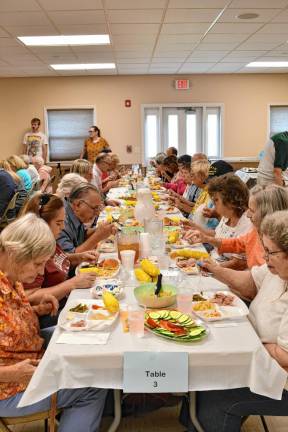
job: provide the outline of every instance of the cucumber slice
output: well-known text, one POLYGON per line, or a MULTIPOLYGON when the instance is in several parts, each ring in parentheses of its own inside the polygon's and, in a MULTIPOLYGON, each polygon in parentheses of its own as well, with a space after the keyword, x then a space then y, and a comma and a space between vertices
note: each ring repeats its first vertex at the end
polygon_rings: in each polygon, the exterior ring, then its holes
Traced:
POLYGON ((161 317, 161 313, 157 312, 149 312, 148 314, 150 317, 151 318, 155 320, 160 319, 161 317))
POLYGON ((170 312, 166 310, 167 311, 163 311, 162 314, 162 318, 166 320, 169 320, 170 318, 170 312))
POLYGON ((182 313, 178 311, 170 311, 170 313, 169 313, 171 318, 176 321, 182 316, 182 313))
POLYGON ((183 315, 179 317, 177 321, 182 324, 183 324, 191 320, 190 316, 185 314, 181 314, 183 315))
POLYGON ((194 337, 198 336, 203 333, 203 331, 204 329, 200 327, 199 329, 199 327, 191 330, 190 329, 189 335, 190 337, 194 337))

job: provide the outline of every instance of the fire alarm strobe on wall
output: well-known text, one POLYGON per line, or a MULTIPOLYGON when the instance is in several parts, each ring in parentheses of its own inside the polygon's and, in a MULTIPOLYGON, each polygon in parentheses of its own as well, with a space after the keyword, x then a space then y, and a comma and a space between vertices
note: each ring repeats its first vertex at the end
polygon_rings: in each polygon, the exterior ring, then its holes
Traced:
POLYGON ((189 89, 189 80, 187 79, 183 79, 179 80, 175 80, 175 88, 178 89, 185 90, 189 89))

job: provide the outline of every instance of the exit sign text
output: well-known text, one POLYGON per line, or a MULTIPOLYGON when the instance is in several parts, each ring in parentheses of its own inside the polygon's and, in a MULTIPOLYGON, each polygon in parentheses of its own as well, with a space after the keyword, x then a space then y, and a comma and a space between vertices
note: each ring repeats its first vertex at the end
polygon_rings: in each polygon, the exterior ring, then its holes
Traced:
POLYGON ((184 90, 189 89, 189 80, 187 79, 183 79, 179 80, 175 80, 175 88, 178 89, 184 90))

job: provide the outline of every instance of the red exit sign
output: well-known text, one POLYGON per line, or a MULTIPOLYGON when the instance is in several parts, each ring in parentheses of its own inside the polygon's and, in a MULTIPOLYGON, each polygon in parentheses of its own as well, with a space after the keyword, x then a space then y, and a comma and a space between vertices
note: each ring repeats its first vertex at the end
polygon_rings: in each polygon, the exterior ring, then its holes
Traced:
POLYGON ((177 89, 181 89, 185 90, 189 89, 189 80, 187 79, 182 79, 180 80, 175 80, 175 88, 177 89))

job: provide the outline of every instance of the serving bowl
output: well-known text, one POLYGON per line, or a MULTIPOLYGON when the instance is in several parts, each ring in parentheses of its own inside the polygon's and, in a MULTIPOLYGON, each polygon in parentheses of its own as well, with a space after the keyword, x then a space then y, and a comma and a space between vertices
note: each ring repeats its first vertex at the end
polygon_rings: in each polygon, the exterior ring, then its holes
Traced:
POLYGON ((159 296, 155 295, 156 283, 147 283, 140 285, 134 289, 134 295, 138 303, 149 308, 163 308, 171 306, 176 303, 176 293, 177 295, 176 286, 168 284, 163 284, 159 296))

